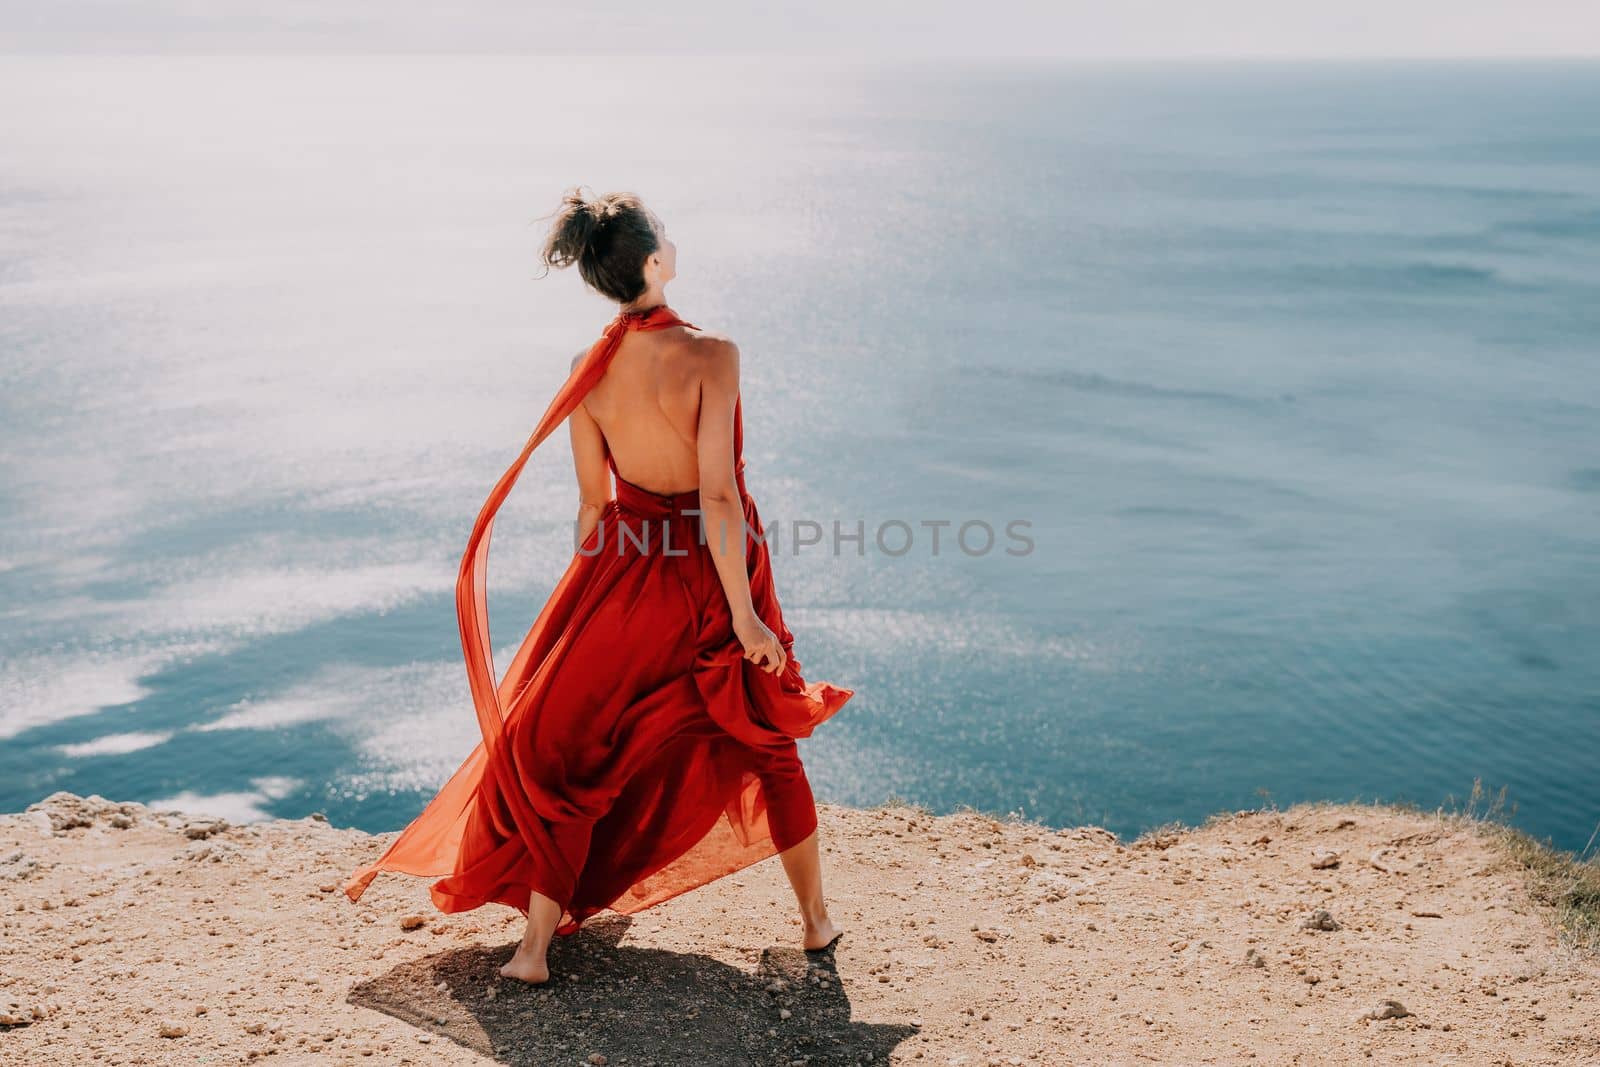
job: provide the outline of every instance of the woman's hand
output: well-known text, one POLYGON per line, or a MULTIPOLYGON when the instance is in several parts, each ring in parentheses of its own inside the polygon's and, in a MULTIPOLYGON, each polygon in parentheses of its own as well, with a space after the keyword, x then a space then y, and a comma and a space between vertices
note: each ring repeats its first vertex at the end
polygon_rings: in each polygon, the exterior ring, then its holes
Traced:
POLYGON ((782 645, 772 630, 764 624, 760 618, 752 613, 736 617, 734 621, 734 632, 744 648, 744 658, 771 674, 778 675, 784 670, 786 658, 782 645))

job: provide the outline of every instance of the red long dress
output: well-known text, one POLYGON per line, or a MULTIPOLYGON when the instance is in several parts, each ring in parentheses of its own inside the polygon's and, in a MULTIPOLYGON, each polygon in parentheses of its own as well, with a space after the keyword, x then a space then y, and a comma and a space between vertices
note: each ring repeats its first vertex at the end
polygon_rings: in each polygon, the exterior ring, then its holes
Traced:
POLYGON ((795 744, 849 700, 853 690, 803 680, 774 587, 770 556, 754 501, 745 490, 741 403, 735 406, 734 466, 747 526, 747 564, 754 607, 789 655, 777 677, 745 660, 709 548, 702 543, 697 491, 662 497, 615 476, 616 490, 593 533, 578 550, 497 685, 494 680, 486 606, 487 558, 493 519, 535 447, 570 415, 607 368, 628 329, 696 328, 663 304, 643 312, 621 311, 574 368, 517 458, 491 491, 474 525, 461 565, 456 600, 468 678, 483 738, 433 799, 376 861, 355 871, 342 887, 353 902, 383 869, 436 879, 429 892, 437 909, 450 914, 497 902, 527 911, 532 888, 564 906, 557 933, 574 934, 586 917, 606 908, 629 915, 774 855, 807 837, 817 826, 813 796, 795 744))

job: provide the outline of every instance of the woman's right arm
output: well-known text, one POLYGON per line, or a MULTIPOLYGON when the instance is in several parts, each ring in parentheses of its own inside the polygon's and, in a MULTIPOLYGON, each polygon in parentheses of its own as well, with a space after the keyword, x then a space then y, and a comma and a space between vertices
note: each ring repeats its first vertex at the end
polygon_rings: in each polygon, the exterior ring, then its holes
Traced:
POLYGON ((739 390, 739 352, 734 342, 719 339, 713 343, 699 379, 700 403, 697 437, 699 491, 703 536, 714 561, 731 612, 734 631, 744 649, 745 658, 772 674, 780 674, 785 665, 785 653, 775 634, 755 614, 747 571, 744 511, 734 468, 734 419, 739 390))

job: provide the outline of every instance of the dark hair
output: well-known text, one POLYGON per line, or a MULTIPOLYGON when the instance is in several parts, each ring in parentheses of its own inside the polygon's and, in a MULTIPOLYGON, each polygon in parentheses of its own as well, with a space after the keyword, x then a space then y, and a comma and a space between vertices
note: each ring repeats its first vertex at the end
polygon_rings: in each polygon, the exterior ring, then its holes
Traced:
POLYGON ((660 248, 650 212, 635 193, 616 192, 597 197, 585 197, 580 186, 567 190, 556 212, 541 257, 547 267, 563 268, 576 262, 583 280, 600 293, 622 304, 638 299, 646 287, 643 269, 645 260, 660 248))

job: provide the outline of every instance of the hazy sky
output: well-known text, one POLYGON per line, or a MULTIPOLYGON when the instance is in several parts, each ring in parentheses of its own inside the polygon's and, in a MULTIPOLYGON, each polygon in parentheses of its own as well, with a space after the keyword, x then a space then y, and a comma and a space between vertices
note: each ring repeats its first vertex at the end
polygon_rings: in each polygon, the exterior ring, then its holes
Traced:
POLYGON ((449 4, 394 0, 0 0, 0 52, 354 52, 469 51, 548 53, 774 53, 931 56, 1016 55, 1085 58, 1455 56, 1600 56, 1600 0, 1085 0, 820 0, 779 8, 744 0, 687 0, 649 5, 608 2, 541 4, 533 0, 464 0, 449 4))

